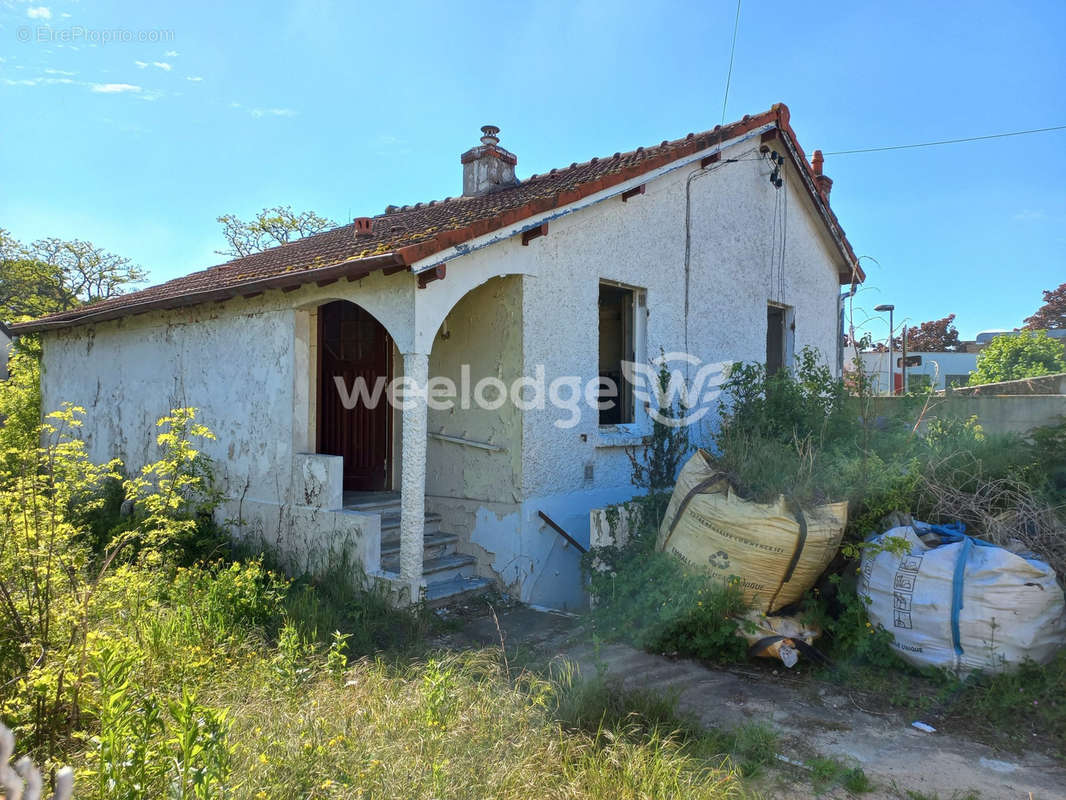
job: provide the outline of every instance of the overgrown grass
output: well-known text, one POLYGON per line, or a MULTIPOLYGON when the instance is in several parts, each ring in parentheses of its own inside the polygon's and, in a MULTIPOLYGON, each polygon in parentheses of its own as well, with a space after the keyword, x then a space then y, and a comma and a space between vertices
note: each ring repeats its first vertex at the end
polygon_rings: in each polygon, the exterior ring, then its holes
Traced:
POLYGON ((260 658, 239 660, 200 679, 198 701, 228 711, 229 779, 227 796, 235 798, 291 797, 312 798, 394 797, 413 798, 465 797, 710 798, 740 797, 741 787, 736 773, 725 766, 687 754, 682 742, 657 729, 643 731, 623 724, 604 725, 591 732, 562 727, 554 718, 564 687, 528 674, 509 680, 494 650, 447 655, 402 665, 374 659, 362 659, 334 676, 312 661, 307 673, 262 669, 275 657, 265 651, 260 658))

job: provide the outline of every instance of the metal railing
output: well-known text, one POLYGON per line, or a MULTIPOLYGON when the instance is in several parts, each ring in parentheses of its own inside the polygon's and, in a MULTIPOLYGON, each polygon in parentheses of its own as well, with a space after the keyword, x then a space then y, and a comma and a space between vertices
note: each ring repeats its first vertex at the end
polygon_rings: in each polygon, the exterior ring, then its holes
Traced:
POLYGON ((548 516, 542 511, 538 511, 539 517, 554 530, 565 540, 569 543, 582 554, 588 553, 588 549, 581 544, 548 516))

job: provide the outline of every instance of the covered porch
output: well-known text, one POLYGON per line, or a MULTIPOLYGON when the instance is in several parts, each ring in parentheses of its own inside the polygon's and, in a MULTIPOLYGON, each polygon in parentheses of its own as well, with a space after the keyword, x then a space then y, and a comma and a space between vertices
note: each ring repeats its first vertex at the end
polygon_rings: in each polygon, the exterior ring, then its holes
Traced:
POLYGON ((504 383, 522 373, 521 276, 474 276, 464 281, 446 279, 420 289, 417 276, 406 275, 372 276, 339 291, 323 292, 294 308, 296 329, 292 503, 317 508, 327 531, 358 524, 356 557, 369 578, 389 584, 398 602, 440 603, 490 587, 494 581, 478 573, 478 562, 461 527, 436 507, 454 501, 514 501, 520 488, 521 416, 517 409, 496 405, 498 394, 491 396, 493 409, 476 402, 493 394, 486 389, 471 403, 470 392, 483 377, 504 383), (448 383, 456 392, 449 403, 448 383))

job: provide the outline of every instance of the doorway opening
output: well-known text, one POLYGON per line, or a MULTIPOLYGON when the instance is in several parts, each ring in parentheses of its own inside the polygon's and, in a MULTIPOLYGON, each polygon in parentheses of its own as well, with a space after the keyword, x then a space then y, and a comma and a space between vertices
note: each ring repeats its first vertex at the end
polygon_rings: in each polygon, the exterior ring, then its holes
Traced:
POLYGON ((361 307, 346 301, 334 301, 318 308, 318 374, 317 453, 343 457, 343 487, 345 491, 381 491, 391 489, 392 409, 388 401, 387 385, 391 379, 392 341, 383 325, 361 307))

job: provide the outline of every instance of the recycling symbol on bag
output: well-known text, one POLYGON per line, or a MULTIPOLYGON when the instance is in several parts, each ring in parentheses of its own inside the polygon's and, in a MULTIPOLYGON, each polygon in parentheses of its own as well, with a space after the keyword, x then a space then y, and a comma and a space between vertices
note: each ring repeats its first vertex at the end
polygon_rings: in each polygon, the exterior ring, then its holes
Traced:
POLYGON ((729 567, 730 563, 728 554, 725 550, 720 550, 709 557, 709 562, 711 566, 717 569, 725 569, 729 567))

